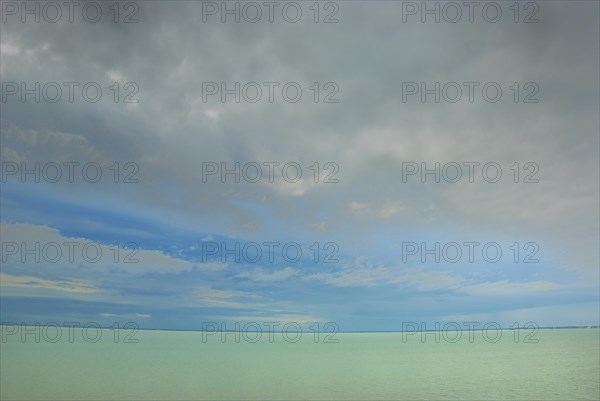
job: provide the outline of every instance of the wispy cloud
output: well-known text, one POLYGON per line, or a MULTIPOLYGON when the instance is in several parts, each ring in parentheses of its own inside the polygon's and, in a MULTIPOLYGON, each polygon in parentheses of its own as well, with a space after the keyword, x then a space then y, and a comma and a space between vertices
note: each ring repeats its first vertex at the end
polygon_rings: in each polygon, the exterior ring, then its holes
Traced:
POLYGON ((51 280, 30 276, 20 276, 0 273, 0 286, 5 287, 11 287, 33 289, 37 289, 52 290, 70 293, 77 293, 86 294, 97 293, 99 290, 92 283, 81 280, 51 280))
POLYGON ((303 280, 316 280, 337 287, 363 287, 386 286, 397 286, 411 288, 420 291, 449 290, 456 289, 465 281, 461 276, 439 271, 429 271, 419 268, 390 268, 383 266, 366 266, 362 267, 354 267, 328 273, 317 273, 306 276, 303 280))
POLYGON ((105 317, 125 318, 140 319, 147 319, 153 317, 149 314, 137 313, 128 313, 122 314, 112 313, 104 312, 106 313, 101 313, 100 316, 105 317))
POLYGON ((242 272, 236 275, 237 278, 242 278, 257 282, 270 283, 278 281, 286 280, 297 275, 298 275, 298 271, 290 267, 286 267, 286 268, 272 272, 267 272, 262 269, 258 268, 248 272, 242 272))
POLYGON ((214 319, 224 320, 234 322, 258 322, 256 323, 273 322, 282 325, 290 323, 296 323, 301 325, 319 322, 325 322, 328 320, 311 315, 291 314, 258 314, 256 315, 245 315, 223 316, 215 316, 214 319))
POLYGON ((186 305, 194 307, 212 307, 232 309, 258 309, 266 307, 266 303, 256 302, 263 298, 259 295, 251 292, 232 290, 221 290, 208 287, 202 287, 194 290, 186 296, 186 305))
POLYGON ((506 280, 499 281, 478 283, 462 286, 460 289, 461 292, 471 295, 492 296, 514 296, 550 292, 568 288, 564 285, 545 281, 513 282, 506 280))

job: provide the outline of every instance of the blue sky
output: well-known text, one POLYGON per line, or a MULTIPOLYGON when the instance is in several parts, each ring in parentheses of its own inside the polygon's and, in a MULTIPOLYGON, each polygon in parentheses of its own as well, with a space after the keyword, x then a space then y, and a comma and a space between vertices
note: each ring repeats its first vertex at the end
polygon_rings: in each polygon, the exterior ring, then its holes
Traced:
POLYGON ((590 2, 544 3, 538 24, 514 24, 509 18, 492 25, 484 22, 448 24, 401 23, 399 3, 342 2, 339 23, 202 24, 199 5, 193 2, 141 2, 139 24, 86 23, 24 24, 17 20, 1 24, 1 82, 96 82, 106 89, 114 82, 135 82, 139 87, 139 104, 113 103, 108 95, 99 102, 22 102, 14 98, 1 103, 1 150, 3 175, 10 166, 70 162, 102 165, 103 177, 93 184, 77 176, 73 182, 22 182, 18 173, 3 179, 0 198, 2 246, 0 301, 1 322, 134 322, 143 328, 200 329, 203 322, 243 323, 253 321, 337 323, 340 330, 399 330, 404 322, 468 321, 549 325, 598 324, 599 314, 599 153, 598 4, 590 2), (335 82, 339 87, 339 103, 239 102, 201 101, 204 81, 299 82, 306 89, 314 82, 335 82), (497 82, 507 91, 502 102, 402 103, 401 82, 497 82), (503 168, 503 178, 497 183, 485 182, 478 169, 473 183, 464 178, 456 183, 401 179, 403 163, 495 162, 503 168), (263 179, 256 183, 201 179, 204 163, 299 163, 303 180, 289 184, 277 173, 273 183, 263 179), (300 243, 303 257, 293 263, 276 253, 274 261, 238 261, 203 255, 203 242, 229 247, 265 242, 300 243), (74 261, 39 262, 8 253, 7 243, 31 246, 65 242, 94 243, 103 251, 103 258, 92 264, 76 252, 74 261), (455 263, 412 255, 403 260, 403 242, 421 244, 479 242, 472 264, 465 254, 455 263), (528 104, 506 101, 513 82, 537 82, 540 103, 528 104), (536 163, 538 183, 513 182, 510 165, 536 163), (135 264, 113 258, 114 243, 136 247, 135 264), (496 243, 504 251, 500 261, 491 264, 480 255, 482 244, 496 243), (126 163, 135 163, 137 183, 123 183, 126 163), (337 183, 324 183, 327 162, 337 165, 337 183), (321 179, 315 184, 310 166, 319 162, 321 179), (120 183, 113 183, 113 163, 120 163, 120 183), (534 249, 538 263, 524 263, 523 258, 534 249), (323 263, 323 257, 335 250, 336 263, 323 263), (512 244, 521 247, 518 263, 513 260, 512 244), (320 248, 319 261, 313 261, 314 243, 320 248))

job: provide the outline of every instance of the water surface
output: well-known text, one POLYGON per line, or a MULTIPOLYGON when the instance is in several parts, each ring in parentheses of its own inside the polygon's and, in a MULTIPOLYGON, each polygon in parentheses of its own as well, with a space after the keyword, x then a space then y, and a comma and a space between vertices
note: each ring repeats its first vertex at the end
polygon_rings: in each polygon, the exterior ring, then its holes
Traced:
POLYGON ((433 334, 428 334, 422 343, 418 333, 403 340, 401 333, 340 333, 335 336, 339 343, 324 343, 322 336, 317 343, 309 333, 296 343, 287 342, 276 332, 272 344, 266 334, 256 343, 245 341, 235 342, 234 334, 229 333, 223 343, 216 334, 203 341, 202 333, 141 330, 135 337, 139 343, 123 343, 123 335, 116 344, 111 330, 105 329, 102 338, 96 343, 83 342, 80 331, 74 332, 74 341, 70 344, 66 331, 59 342, 35 342, 31 335, 23 343, 19 336, 10 336, 0 347, 0 395, 3 400, 159 400, 269 400, 274 399, 333 400, 443 400, 448 399, 489 400, 555 400, 600 399, 600 345, 598 329, 542 329, 536 335, 537 343, 524 343, 523 332, 516 343, 513 331, 505 330, 499 342, 486 342, 479 331, 475 331, 472 344, 465 331, 458 342, 436 341, 433 334))

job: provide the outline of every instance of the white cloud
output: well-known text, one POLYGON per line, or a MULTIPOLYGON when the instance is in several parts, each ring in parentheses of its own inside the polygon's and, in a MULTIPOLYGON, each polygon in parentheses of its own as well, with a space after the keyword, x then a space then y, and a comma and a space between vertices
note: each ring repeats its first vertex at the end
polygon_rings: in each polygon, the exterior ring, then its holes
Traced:
POLYGON ((116 82, 120 85, 122 85, 125 83, 126 79, 121 72, 114 70, 108 70, 106 74, 107 78, 112 82, 116 82))
POLYGON ((10 56, 20 54, 21 50, 18 46, 8 43, 0 43, 0 53, 1 53, 5 56, 10 56))
POLYGON ((101 313, 100 315, 104 317, 128 318, 143 319, 151 318, 151 314, 133 313, 122 314, 110 313, 101 313))
POLYGON ((419 291, 425 291, 446 290, 459 288, 464 279, 460 276, 438 271, 429 271, 419 268, 401 268, 395 269, 382 266, 363 266, 359 267, 347 268, 336 272, 328 273, 318 273, 310 275, 304 277, 304 280, 316 280, 337 287, 368 287, 392 285, 396 285, 408 288, 413 288, 419 291))
POLYGON ((365 259, 357 259, 354 267, 343 269, 335 272, 310 274, 302 279, 307 280, 315 280, 337 287, 368 287, 398 285, 402 287, 416 289, 418 292, 448 290, 469 295, 482 297, 515 296, 533 295, 543 293, 551 293, 558 290, 572 288, 567 286, 547 281, 514 282, 507 280, 472 283, 463 276, 442 271, 430 270, 423 268, 393 268, 382 266, 372 266, 365 264, 365 259))
POLYGON ((276 179, 272 182, 268 182, 268 179, 264 179, 260 182, 263 188, 269 189, 280 196, 287 197, 301 197, 305 195, 307 191, 315 186, 314 182, 310 180, 301 178, 295 182, 294 177, 289 177, 287 181, 282 178, 276 179))
POLYGON ((466 285, 460 288, 461 292, 471 295, 494 296, 519 296, 547 292, 549 293, 555 291, 567 288, 563 285, 545 281, 515 282, 511 282, 507 280, 500 280, 502 281, 486 282, 466 285))
POLYGON ((257 268, 250 272, 243 272, 236 275, 237 278, 245 278, 258 282, 268 283, 285 280, 297 275, 298 271, 290 267, 283 268, 285 269, 275 271, 270 273, 263 270, 264 269, 257 268))
POLYGON ((217 122, 220 120, 221 110, 215 109, 209 109, 204 112, 204 115, 208 117, 210 119, 215 122, 217 122))
POLYGON ((389 204, 388 204, 382 207, 378 212, 377 216, 381 219, 386 220, 391 218, 403 210, 402 206, 400 202, 389 204))
POLYGON ((221 290, 208 287, 201 287, 194 290, 186 296, 186 306, 199 307, 213 307, 237 309, 258 309, 263 308, 267 305, 263 303, 257 303, 256 300, 261 299, 261 296, 251 292, 232 290, 221 290))
POLYGON ((100 291, 90 282, 82 280, 50 280, 37 277, 22 275, 13 275, 0 273, 0 286, 5 287, 11 287, 33 289, 37 289, 52 290, 71 293, 92 294, 100 291))
POLYGON ((516 321, 522 327, 531 322, 539 327, 550 326, 581 325, 597 325, 597 317, 600 312, 600 307, 597 302, 593 303, 575 303, 563 305, 557 305, 526 308, 510 309, 492 312, 455 314, 451 314, 440 317, 443 321, 466 322, 480 322, 484 324, 491 322, 495 322, 499 324, 503 327, 513 326, 516 321))
MULTIPOLYGON (((262 314, 258 315, 247 315, 225 316, 217 316, 213 318, 221 320, 225 320, 233 322, 255 322, 260 324, 265 323, 277 323, 281 325, 292 323, 303 325, 318 322, 325 322, 328 320, 310 315, 290 314, 262 314)), ((283 329, 281 326, 274 326, 275 331, 283 329)), ((266 330, 269 326, 261 327, 261 329, 266 330)))
MULTIPOLYGON (((8 267, 17 265, 22 268, 28 266, 34 269, 45 269, 50 272, 58 267, 62 268, 73 269, 83 266, 102 272, 108 272, 111 268, 116 268, 128 274, 140 274, 150 272, 171 272, 190 271, 195 266, 187 261, 169 256, 160 251, 140 249, 136 244, 127 249, 118 249, 112 245, 99 244, 87 238, 66 237, 60 234, 58 230, 47 226, 35 225, 24 223, 0 223, 0 231, 3 241, 3 251, 4 265, 8 267), (26 255, 24 249, 38 249, 35 255, 26 255), (15 250, 8 248, 8 243, 15 243, 15 250), (69 242, 74 245, 64 245, 69 242), (25 262, 21 261, 24 256, 25 262)), ((126 244, 118 244, 122 247, 126 244)))
POLYGON ((328 228, 327 222, 322 221, 320 222, 315 222, 310 224, 310 229, 315 232, 322 233, 327 232, 328 228))
POLYGON ((369 204, 367 203, 353 201, 348 203, 348 207, 353 214, 357 216, 361 215, 363 214, 369 210, 369 204))

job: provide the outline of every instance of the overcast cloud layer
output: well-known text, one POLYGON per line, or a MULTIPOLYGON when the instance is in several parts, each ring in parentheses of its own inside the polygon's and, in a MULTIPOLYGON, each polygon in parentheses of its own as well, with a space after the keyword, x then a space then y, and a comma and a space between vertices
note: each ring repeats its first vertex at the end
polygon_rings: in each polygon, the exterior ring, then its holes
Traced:
POLYGON ((486 22, 477 9, 473 24, 465 16, 456 23, 421 23, 419 15, 403 17, 403 2, 338 1, 337 23, 314 23, 310 2, 299 2, 304 14, 298 23, 287 23, 276 10, 275 21, 222 23, 217 16, 204 15, 201 1, 137 1, 136 23, 114 23, 111 16, 89 24, 76 13, 74 22, 21 22, 19 16, 7 15, 1 26, 1 151, 3 174, 1 200, 2 260, 1 293, 2 321, 136 321, 141 327, 195 329, 205 321, 334 321, 341 330, 396 330, 403 321, 495 321, 505 324, 535 322, 539 325, 598 324, 599 280, 599 3, 590 1, 538 2, 537 23, 515 23, 506 2, 499 22, 486 22), (77 170, 74 182, 38 183, 8 173, 7 166, 70 162, 102 164, 103 176, 96 184, 84 181, 77 170), (297 263, 276 255, 274 262, 224 259, 206 253, 203 243, 238 244, 274 242, 301 244, 304 256, 297 263), (9 82, 41 83, 96 82, 104 89, 100 102, 86 102, 76 88, 73 104, 64 97, 55 103, 7 94, 9 82), (504 253, 497 263, 484 260, 479 246, 471 263, 465 253, 457 263, 405 255, 402 243, 465 243, 498 243, 504 253), (98 243, 104 256, 93 264, 76 252, 73 260, 47 261, 10 254, 6 242, 29 246, 69 241, 98 243), (221 181, 218 175, 202 178, 208 162, 233 164, 279 162, 272 182, 264 175, 257 183, 221 181), (203 82, 278 83, 272 104, 263 85, 263 98, 256 103, 203 95, 203 82), (472 183, 466 174, 456 183, 410 176, 403 182, 403 169, 410 163, 479 163, 472 183), (457 103, 410 96, 403 103, 403 82, 459 83, 465 91, 457 103), (289 184, 281 175, 281 166, 292 161, 302 166, 302 180, 289 184), (281 87, 291 81, 303 88, 301 100, 292 104, 281 97, 281 87), (502 178, 493 184, 482 178, 482 166, 490 161, 502 166, 502 178), (481 89, 488 82, 497 82, 504 92, 496 104, 483 99, 481 89), (125 263, 123 250, 115 262, 110 246, 135 248, 135 263, 125 263), (335 88, 337 103, 314 102, 311 84, 320 85, 319 101, 335 88), (136 83, 138 103, 123 103, 127 82, 136 83), (480 82, 470 103, 463 82, 480 82), (111 84, 120 83, 120 102, 114 103, 111 84), (522 102, 535 86, 537 103, 522 102), (113 183, 113 163, 119 162, 119 184, 113 183), (514 103, 512 84, 520 83, 519 102, 514 103), (513 163, 519 162, 519 182, 514 183, 513 163), (535 250, 536 263, 524 263, 524 258, 535 250), (534 169, 537 183, 522 182, 534 169), (137 183, 123 183, 124 177, 133 172, 137 183), (335 254, 336 263, 324 263, 323 257, 335 254), (318 184, 314 179, 314 162, 319 162, 318 184), (515 264, 513 243, 521 249, 515 264), (321 253, 315 262, 314 242, 321 253))

